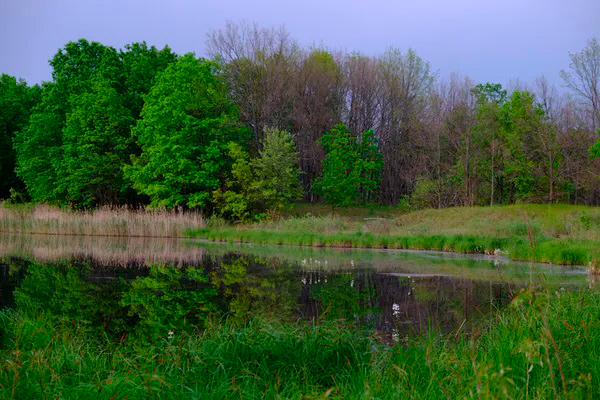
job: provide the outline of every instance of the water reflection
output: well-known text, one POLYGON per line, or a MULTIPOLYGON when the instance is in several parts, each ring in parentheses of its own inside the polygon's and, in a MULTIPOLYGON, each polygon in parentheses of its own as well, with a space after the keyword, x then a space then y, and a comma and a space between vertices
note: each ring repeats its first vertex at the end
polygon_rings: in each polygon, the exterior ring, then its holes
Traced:
POLYGON ((494 317, 495 313, 510 302, 514 292, 535 280, 537 284, 565 286, 586 286, 590 284, 580 269, 506 262, 499 258, 491 259, 444 254, 409 252, 319 251, 312 249, 272 247, 240 247, 204 244, 190 247, 179 241, 170 240, 43 237, 27 241, 15 239, 1 241, 0 288, 0 307, 8 306, 32 312, 46 312, 58 319, 87 326, 91 331, 118 341, 128 340, 133 335, 138 340, 168 339, 183 330, 201 331, 208 322, 227 318, 230 325, 243 324, 255 317, 274 319, 282 322, 303 321, 314 325, 333 318, 355 328, 371 330, 384 341, 396 341, 431 329, 447 332, 460 328, 468 330, 494 317))

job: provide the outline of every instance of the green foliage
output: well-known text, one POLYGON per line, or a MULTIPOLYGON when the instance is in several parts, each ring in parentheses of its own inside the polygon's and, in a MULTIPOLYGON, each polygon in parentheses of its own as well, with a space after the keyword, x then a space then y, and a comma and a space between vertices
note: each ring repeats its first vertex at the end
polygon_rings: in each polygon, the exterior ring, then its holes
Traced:
POLYGON ((90 271, 90 265, 82 265, 77 268, 73 268, 64 263, 49 266, 35 263, 28 266, 27 275, 15 293, 15 301, 17 308, 34 314, 43 310, 67 320, 72 319, 89 323, 93 317, 93 309, 94 299, 91 294, 92 286, 85 280, 90 271))
MULTIPOLYGON (((54 82, 45 85, 40 105, 35 109, 29 124, 15 141, 18 157, 18 167, 17 171, 24 181, 34 201, 42 201, 69 202, 67 182, 61 181, 59 170, 65 166, 64 161, 63 135, 72 106, 78 104, 77 97, 89 92, 95 78, 104 79, 113 86, 120 77, 118 56, 115 51, 102 45, 82 40, 76 43, 66 44, 64 51, 60 50, 51 62, 54 82)), ((93 126, 84 125, 79 128, 90 128, 94 130, 93 126)), ((80 115, 89 110, 80 110, 80 115)), ((82 164, 83 169, 88 167, 82 164)))
POLYGON ((234 110, 227 99, 224 85, 216 74, 218 69, 217 64, 196 59, 193 55, 188 54, 169 66, 157 79, 153 89, 147 97, 141 117, 133 132, 135 138, 142 151, 141 156, 133 158, 133 165, 125 168, 126 174, 138 191, 149 196, 152 206, 171 208, 179 207, 194 208, 204 208, 208 206, 211 193, 221 186, 221 179, 231 164, 228 154, 229 142, 243 143, 246 138, 246 131, 238 124, 234 110))
MULTIPOLYGON (((589 149, 590 157, 592 160, 598 158, 600 158, 600 139, 589 149)), ((598 134, 600 134, 600 130, 599 129, 598 134)))
POLYGON ((39 101, 41 90, 39 86, 27 87, 26 83, 6 74, 0 75, 0 198, 5 198, 9 196, 11 189, 15 190, 21 189, 22 183, 17 177, 15 173, 15 153, 13 147, 13 141, 18 131, 22 129, 26 124, 33 108, 39 101))
POLYGON ((57 190, 62 193, 66 193, 69 202, 78 208, 88 208, 103 204, 118 204, 120 195, 128 189, 123 177, 122 168, 128 160, 131 141, 130 128, 133 122, 129 111, 123 105, 120 97, 115 89, 109 86, 107 81, 93 81, 90 92, 79 95, 71 96, 71 108, 63 131, 62 162, 57 168, 59 184, 57 190))
POLYGON ((292 137, 288 132, 272 128, 265 127, 264 131, 265 137, 258 157, 251 159, 248 154, 240 145, 233 143, 229 145, 229 155, 234 160, 231 171, 231 178, 227 182, 228 189, 215 191, 213 195, 220 213, 227 216, 244 220, 254 214, 272 210, 278 211, 290 206, 296 202, 301 196, 300 179, 300 171, 298 165, 298 158, 292 137))
POLYGON ((313 188, 316 193, 322 195, 327 203, 335 207, 349 206, 360 200, 364 203, 374 199, 381 181, 381 169, 383 165, 383 160, 377 145, 377 141, 372 130, 363 133, 360 139, 354 136, 342 125, 337 125, 328 133, 323 136, 320 143, 326 154, 325 160, 323 162, 322 174, 316 181, 313 188))
POLYGON ((17 154, 17 173, 23 180, 33 200, 37 202, 49 202, 87 208, 104 204, 135 203, 137 197, 124 179, 122 169, 125 163, 130 163, 130 154, 139 154, 139 150, 131 137, 131 129, 143 106, 143 97, 149 90, 154 81, 154 76, 175 60, 175 55, 167 48, 159 52, 153 47, 149 49, 145 43, 128 45, 121 53, 110 47, 95 42, 81 41, 69 43, 57 53, 50 63, 53 68, 53 82, 44 85, 40 104, 34 109, 28 125, 15 137, 15 147, 17 154))
POLYGON ((507 94, 506 90, 503 90, 501 84, 493 84, 489 82, 485 84, 479 84, 473 89, 473 93, 476 97, 479 104, 482 105, 488 105, 491 103, 498 105, 502 105, 506 100, 507 94))
POLYGON ((262 149, 259 153, 259 157, 255 158, 251 163, 255 178, 252 189, 257 192, 257 201, 263 203, 266 210, 279 210, 296 202, 302 195, 300 184, 300 171, 298 165, 298 155, 291 134, 285 131, 269 127, 265 127, 264 131, 265 137, 262 149))
POLYGON ((473 92, 477 98, 476 123, 473 130, 476 149, 477 174, 480 182, 477 203, 481 204, 498 202, 505 204, 536 201, 552 200, 561 163, 561 157, 558 147, 555 128, 550 125, 541 107, 536 105, 534 96, 526 91, 514 91, 509 97, 499 84, 477 85, 473 92))
POLYGON ((149 93, 156 80, 157 75, 163 71, 171 64, 177 60, 177 56, 167 45, 161 50, 157 50, 154 46, 148 47, 146 42, 127 44, 120 54, 123 65, 124 79, 123 84, 126 89, 124 92, 124 105, 131 113, 134 119, 138 120, 144 104, 144 96, 149 93))
POLYGON ((25 183, 27 190, 33 201, 38 202, 48 202, 56 200, 55 189, 58 183, 56 168, 61 161, 62 130, 65 118, 61 110, 63 104, 68 104, 68 100, 61 96, 56 84, 50 83, 44 85, 41 102, 34 110, 28 124, 16 137, 14 142, 17 159, 17 166, 16 171, 18 175, 25 183))
POLYGON ((428 179, 420 179, 417 183, 413 192, 410 198, 410 204, 416 209, 432 208, 436 208, 437 200, 437 189, 436 185, 432 180, 428 179))
POLYGON ((527 92, 514 91, 503 107, 501 112, 503 125, 501 131, 503 142, 508 154, 504 161, 504 177, 514 187, 516 200, 528 200, 532 197, 536 181, 535 166, 537 161, 534 157, 534 152, 538 143, 537 134, 541 127, 542 111, 534 106, 532 96, 527 92))
POLYGON ((195 69, 187 59, 174 66, 179 57, 167 47, 160 50, 143 42, 128 44, 122 50, 85 40, 67 43, 51 60, 53 81, 31 88, 4 74, 0 82, 0 198, 22 199, 86 209, 106 204, 201 209, 241 220, 283 208, 298 200, 296 156, 290 165, 291 143, 287 136, 274 140, 273 149, 265 148, 266 126, 282 127, 291 132, 300 155, 304 186, 312 184, 316 199, 336 207, 380 201, 391 203, 425 187, 415 184, 422 179, 433 182, 429 204, 436 207, 532 202, 581 201, 596 204, 599 147, 591 131, 597 129, 599 117, 595 78, 585 72, 598 63, 598 41, 593 38, 582 52, 571 54, 571 73, 563 72, 566 85, 588 104, 580 118, 567 118, 567 103, 561 112, 551 104, 552 89, 540 80, 543 106, 526 90, 509 94, 498 84, 473 84, 453 79, 432 92, 435 78, 428 63, 409 50, 405 53, 392 48, 375 58, 352 55, 340 57, 317 47, 303 53, 284 31, 228 26, 225 32, 211 34, 209 46, 219 65, 199 60, 195 69), (341 120, 354 132, 344 132, 339 125, 320 140, 322 133, 341 120), (255 135, 251 139, 238 121, 243 120, 255 135), (231 149, 229 143, 238 143, 245 156, 231 149), (440 118, 423 118, 427 109, 440 118), (323 162, 320 146, 329 153, 323 162), (373 126, 378 131, 359 134, 373 126), (374 137, 386 139, 379 145, 374 137))

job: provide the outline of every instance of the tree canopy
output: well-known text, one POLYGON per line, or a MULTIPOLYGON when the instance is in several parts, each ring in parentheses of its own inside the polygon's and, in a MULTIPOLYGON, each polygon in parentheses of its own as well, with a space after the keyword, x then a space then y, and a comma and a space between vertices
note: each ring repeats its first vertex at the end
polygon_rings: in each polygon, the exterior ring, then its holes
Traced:
POLYGON ((600 205, 600 146, 597 132, 600 79, 598 39, 592 38, 582 50, 570 54, 570 66, 561 74, 572 97, 559 92, 543 77, 536 79, 534 86, 477 82, 457 74, 442 79, 416 51, 393 48, 374 56, 299 45, 284 28, 270 29, 255 25, 230 23, 223 29, 210 32, 206 45, 211 59, 177 55, 169 48, 158 49, 143 42, 127 44, 122 50, 84 39, 65 44, 51 60, 52 80, 33 86, 5 74, 0 78, 0 197, 88 209, 121 205, 195 209, 236 219, 247 219, 285 208, 296 201, 325 202, 335 207, 372 203, 437 207, 507 204, 518 202, 563 202, 600 205))
POLYGON ((219 66, 211 62, 197 59, 189 53, 170 66, 159 76, 147 98, 138 123, 133 131, 134 138, 141 149, 141 155, 133 159, 133 165, 126 167, 126 174, 138 191, 149 196, 152 206, 172 208, 178 207, 191 208, 205 208, 209 203, 211 193, 219 188, 231 161, 228 155, 229 142, 244 143, 248 138, 246 129, 237 122, 235 110, 227 98, 224 82, 217 74, 219 66))
POLYGON ((381 170, 383 163, 373 131, 367 131, 358 137, 351 134, 344 125, 340 124, 324 135, 320 143, 326 154, 322 170, 322 175, 315 181, 315 191, 324 197, 325 201, 333 207, 340 207, 352 205, 362 201, 363 204, 369 200, 373 200, 379 186, 381 170))

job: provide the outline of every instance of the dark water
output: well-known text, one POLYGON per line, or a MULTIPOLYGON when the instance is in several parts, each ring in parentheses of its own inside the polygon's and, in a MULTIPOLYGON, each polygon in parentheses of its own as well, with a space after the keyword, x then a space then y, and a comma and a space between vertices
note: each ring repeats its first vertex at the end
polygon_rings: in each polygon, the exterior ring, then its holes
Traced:
POLYGON ((491 321, 499 310, 509 304, 515 293, 531 284, 558 290, 587 287, 590 283, 584 269, 510 262, 500 257, 470 256, 429 252, 319 250, 310 248, 238 246, 176 240, 37 236, 0 236, 0 307, 45 311, 66 321, 86 325, 93 331, 120 340, 133 333, 150 337, 167 337, 181 330, 201 330, 209 322, 226 320, 232 324, 243 324, 256 317, 272 319, 283 322, 303 322, 314 324, 335 320, 352 327, 369 330, 385 341, 397 341, 411 334, 419 334, 432 329, 447 332, 463 329, 468 330, 491 321))

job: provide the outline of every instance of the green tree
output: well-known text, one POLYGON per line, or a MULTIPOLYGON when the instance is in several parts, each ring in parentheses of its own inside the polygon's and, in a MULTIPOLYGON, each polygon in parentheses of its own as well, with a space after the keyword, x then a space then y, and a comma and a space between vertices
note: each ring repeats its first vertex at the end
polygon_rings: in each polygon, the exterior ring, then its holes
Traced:
POLYGON ((256 158, 251 159, 248 153, 238 144, 230 143, 230 157, 234 160, 231 172, 231 178, 227 180, 227 191, 220 190, 214 191, 214 199, 222 215, 243 219, 247 218, 253 213, 258 213, 270 210, 280 210, 299 200, 302 194, 300 183, 300 171, 298 165, 298 158, 292 137, 288 132, 273 128, 265 127, 261 150, 256 158))
POLYGON ((506 182, 509 186, 510 196, 507 195, 507 201, 543 201, 547 199, 552 203, 554 195, 554 181, 557 170, 560 166, 560 157, 558 153, 555 130, 547 123, 543 109, 535 103, 535 97, 526 91, 514 91, 503 106, 501 113, 502 125, 501 136, 506 150, 505 169, 506 182))
MULTIPOLYGON (((473 129, 473 134, 476 145, 479 149, 478 166, 480 184, 482 180, 488 184, 480 185, 480 188, 489 187, 489 204, 494 205, 497 194, 495 190, 499 180, 502 186, 502 166, 500 128, 501 123, 500 118, 500 111, 503 105, 506 101, 506 92, 500 84, 479 84, 473 89, 473 93, 477 99, 477 105, 475 121, 475 125, 473 129)), ((479 197, 484 198, 483 192, 479 197)))
POLYGON ((527 92, 514 91, 509 98, 503 105, 501 112, 502 125, 501 134, 507 157, 504 157, 504 171, 506 183, 511 185, 517 200, 527 200, 532 196, 536 182, 534 171, 536 167, 532 154, 535 149, 531 149, 537 142, 536 130, 541 129, 541 115, 539 109, 535 109, 531 95, 527 92))
POLYGON ((13 141, 17 133, 25 126, 34 107, 39 101, 41 90, 39 86, 28 87, 24 81, 19 81, 15 78, 3 73, 0 77, 0 198, 4 198, 8 197, 10 193, 10 189, 20 190, 23 184, 17 177, 15 170, 16 156, 13 147, 13 141))
POLYGON ((363 133, 360 141, 356 144, 358 157, 354 168, 359 170, 359 195, 363 205, 370 201, 376 201, 381 183, 381 172, 383 165, 383 157, 379 150, 378 142, 372 129, 363 133))
POLYGON ((300 171, 298 165, 298 155, 291 135, 287 132, 273 128, 265 127, 264 132, 264 141, 258 157, 252 160, 252 168, 255 175, 255 179, 251 189, 257 193, 257 200, 262 203, 266 209, 281 209, 299 200, 302 194, 300 183, 300 171))
POLYGON ((122 169, 129 158, 129 151, 131 139, 130 131, 133 120, 129 111, 122 105, 122 99, 114 88, 110 87, 106 81, 97 80, 93 83, 91 91, 80 95, 71 96, 71 108, 63 131, 62 162, 58 168, 60 192, 66 193, 69 202, 78 207, 92 207, 103 204, 118 204, 121 197, 129 189, 124 179, 122 169))
MULTIPOLYGON (((598 158, 600 158, 600 138, 589 150, 590 156, 592 160, 598 158)), ((598 134, 600 134, 600 130, 599 129, 598 134)))
POLYGON ((69 43, 57 53, 50 63, 53 68, 53 82, 45 84, 41 102, 35 109, 28 124, 15 139, 15 147, 17 154, 17 173, 24 181, 33 201, 69 204, 78 207, 89 207, 104 204, 138 203, 139 199, 131 187, 124 179, 122 170, 125 164, 130 163, 130 155, 139 155, 141 151, 131 136, 131 130, 142 109, 145 95, 153 84, 156 75, 176 60, 176 55, 167 48, 160 51, 143 43, 133 43, 119 53, 113 48, 98 43, 82 40, 69 43))
POLYGON ((162 72, 171 64, 177 60, 177 55, 166 45, 161 51, 153 46, 148 47, 146 42, 127 44, 124 49, 119 54, 123 64, 124 78, 124 106, 129 109, 134 119, 138 120, 144 104, 144 96, 149 93, 156 80, 157 75, 162 72))
POLYGON ((230 172, 230 176, 226 179, 226 183, 225 187, 215 190, 212 195, 212 199, 219 213, 223 216, 230 218, 241 220, 245 220, 249 218, 253 212, 259 211, 252 208, 256 205, 253 197, 252 186, 255 178, 252 170, 250 157, 248 153, 240 144, 231 142, 228 146, 229 150, 229 156, 233 161, 230 172))
POLYGON ((372 131, 367 131, 361 136, 360 141, 347 130, 342 124, 335 126, 331 131, 324 135, 320 143, 326 154, 321 175, 316 181, 314 185, 315 192, 323 196, 326 202, 330 204, 333 208, 352 205, 360 199, 364 202, 372 198, 379 187, 381 170, 383 163, 381 155, 378 150, 377 141, 372 131))
MULTIPOLYGON (((34 110, 28 125, 15 137, 15 147, 17 155, 17 173, 23 180, 33 200, 41 202, 67 203, 73 200, 69 197, 68 182, 63 181, 66 175, 61 173, 65 161, 63 157, 65 152, 63 145, 68 116, 72 113, 74 105, 78 105, 77 97, 87 93, 94 93, 94 82, 101 80, 116 90, 122 90, 123 71, 117 52, 112 48, 97 43, 82 40, 69 43, 54 56, 50 63, 53 68, 53 82, 44 85, 41 102, 34 110)), ((91 130, 98 130, 94 126, 87 126, 91 130)), ((110 130, 104 133, 110 135, 114 131, 110 130)), ((87 122, 100 121, 96 118, 87 122)))
POLYGON ((62 148, 62 130, 65 121, 65 117, 62 108, 67 101, 59 92, 57 85, 53 83, 45 83, 44 87, 41 102, 36 106, 26 127, 17 134, 14 141, 16 156, 16 173, 24 181, 28 193, 34 202, 53 202, 57 200, 56 188, 58 184, 58 180, 56 168, 61 162, 62 148))
POLYGON ((211 193, 220 187, 226 171, 230 168, 231 162, 228 156, 228 142, 244 142, 248 136, 246 130, 240 126, 234 109, 228 100, 224 85, 217 73, 219 67, 214 63, 196 59, 192 54, 188 54, 170 66, 156 78, 156 83, 147 98, 138 123, 133 132, 135 138, 142 151, 140 157, 134 157, 133 165, 125 168, 126 175, 138 191, 149 196, 152 206, 172 208, 181 206, 188 208, 204 208, 208 206, 211 193))

